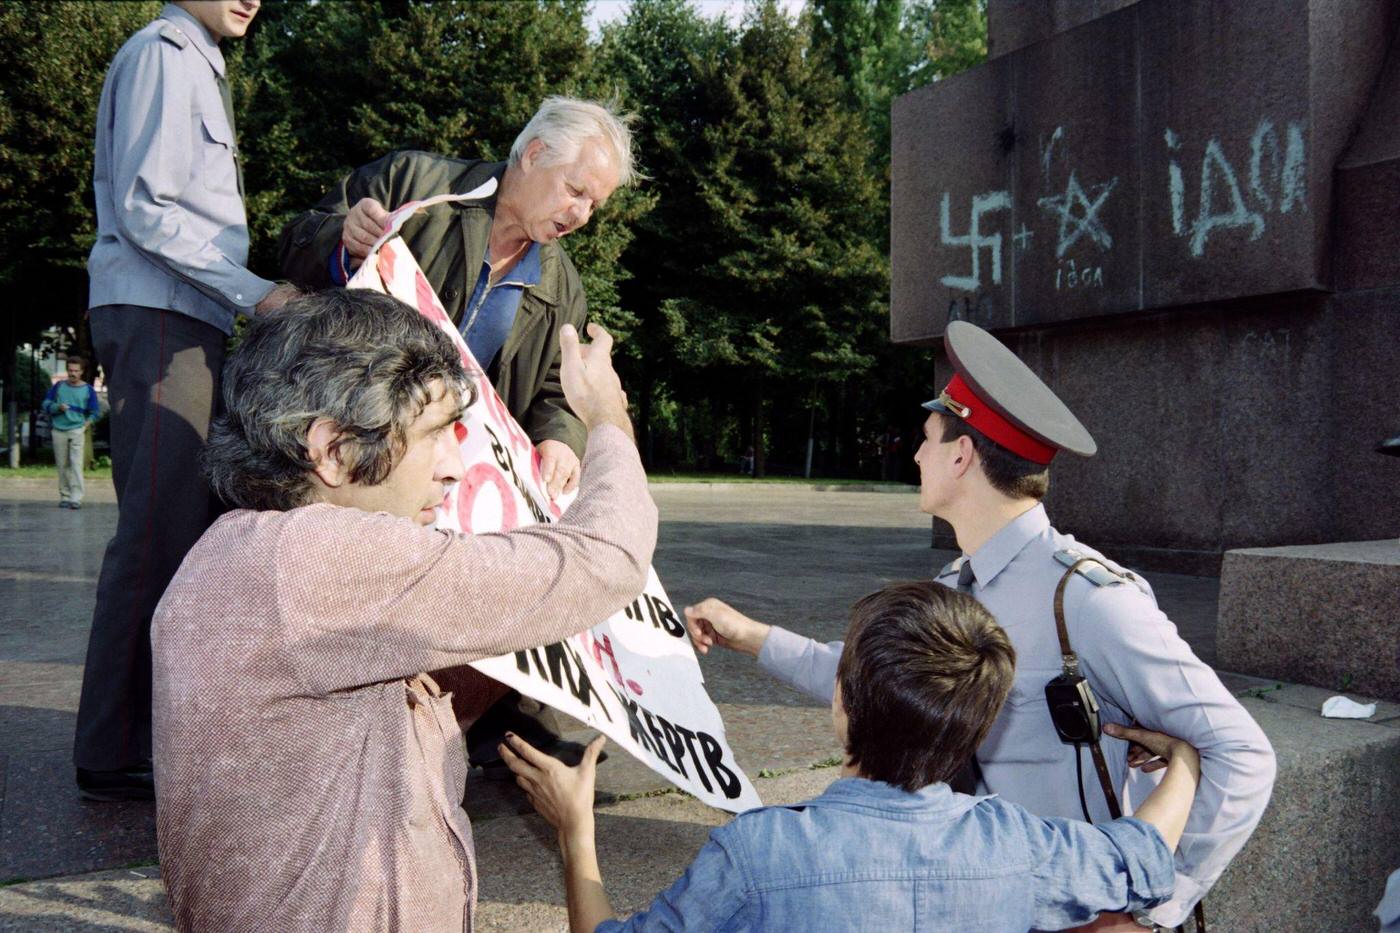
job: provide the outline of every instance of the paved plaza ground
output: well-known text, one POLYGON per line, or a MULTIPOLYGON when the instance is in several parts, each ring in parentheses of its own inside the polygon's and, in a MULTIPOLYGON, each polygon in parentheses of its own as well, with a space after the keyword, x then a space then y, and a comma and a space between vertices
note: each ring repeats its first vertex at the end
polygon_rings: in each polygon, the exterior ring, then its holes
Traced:
MULTIPOLYGON (((92 481, 82 511, 59 510, 53 481, 0 479, 0 883, 0 930, 169 930, 156 856, 153 804, 84 804, 72 784, 71 747, 88 627, 103 548, 115 525, 116 507, 109 480, 92 481)), ((684 605, 708 595, 718 595, 752 615, 826 640, 841 637, 851 602, 887 581, 924 577, 955 555, 929 548, 930 528, 913 491, 830 490, 790 485, 695 484, 653 485, 663 521, 655 565, 674 603, 684 605)), ((702 660, 708 689, 724 715, 731 744, 766 802, 792 802, 818 793, 836 774, 826 763, 837 753, 826 710, 763 675, 748 658, 719 652, 702 660)), ((725 815, 675 792, 656 774, 617 751, 600 768, 599 839, 604 876, 619 911, 639 908, 677 875, 725 815)), ((563 890, 551 833, 508 784, 470 781, 467 806, 474 823, 481 881, 479 920, 483 930, 531 930, 564 928, 563 890)), ((1217 580, 1148 573, 1161 603, 1202 658, 1213 663, 1217 580)))

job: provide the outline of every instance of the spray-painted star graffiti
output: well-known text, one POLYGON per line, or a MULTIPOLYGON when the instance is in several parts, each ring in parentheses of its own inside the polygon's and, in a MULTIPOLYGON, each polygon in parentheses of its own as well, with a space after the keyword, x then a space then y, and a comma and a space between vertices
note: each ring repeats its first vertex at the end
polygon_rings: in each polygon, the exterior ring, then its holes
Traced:
POLYGON ((1081 186, 1075 173, 1071 170, 1064 194, 1040 198, 1038 203, 1041 208, 1058 217, 1059 231, 1056 252, 1057 259, 1063 257, 1069 248, 1082 237, 1086 236, 1102 248, 1107 249, 1112 246, 1112 238, 1099 216, 1099 212, 1117 183, 1117 176, 1107 182, 1091 187, 1088 192, 1081 186), (1076 213, 1076 207, 1082 208, 1082 212, 1076 213))

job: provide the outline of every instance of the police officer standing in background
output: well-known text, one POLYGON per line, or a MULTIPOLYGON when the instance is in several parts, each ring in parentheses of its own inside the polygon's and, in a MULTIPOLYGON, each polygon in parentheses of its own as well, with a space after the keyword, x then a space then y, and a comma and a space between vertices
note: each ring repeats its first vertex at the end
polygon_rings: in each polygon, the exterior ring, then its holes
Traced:
MULTIPOLYGON (((1041 501, 1048 488, 1048 465, 1059 450, 1091 457, 1097 446, 1078 420, 1024 364, 991 335, 966 322, 953 322, 944 341, 956 374, 938 398, 924 405, 930 412, 915 459, 921 473, 920 510, 949 521, 964 555, 939 571, 937 581, 970 593, 991 611, 1013 641, 1017 659, 1014 685, 1004 709, 977 753, 976 792, 997 794, 1042 816, 1108 820, 1120 803, 1125 813, 1145 798, 1160 764, 1120 740, 1098 740, 1098 719, 1177 735, 1200 750, 1202 780, 1176 857, 1177 883, 1173 898, 1147 915, 1104 914, 1086 930, 1129 930, 1182 924, 1252 833, 1268 802, 1277 768, 1267 737, 1209 667, 1199 660, 1159 608, 1147 582, 1052 528, 1041 501), (1093 721, 1080 742, 1062 740, 1065 706, 1093 721)), ((842 643, 825 644, 748 618, 715 598, 685 609, 692 637, 702 654, 714 643, 755 655, 763 668, 801 691, 830 703, 842 643)))
POLYGON ((152 799, 150 633, 152 612, 183 558, 211 521, 212 499, 196 462, 213 413, 226 342, 235 315, 270 310, 297 292, 257 276, 246 268, 249 243, 232 108, 219 41, 243 36, 258 11, 260 0, 167 3, 158 18, 126 41, 108 69, 99 104, 94 161, 97 237, 89 259, 91 333, 109 387, 113 476, 119 508, 118 527, 103 556, 74 742, 78 786, 84 798, 96 800, 152 799))

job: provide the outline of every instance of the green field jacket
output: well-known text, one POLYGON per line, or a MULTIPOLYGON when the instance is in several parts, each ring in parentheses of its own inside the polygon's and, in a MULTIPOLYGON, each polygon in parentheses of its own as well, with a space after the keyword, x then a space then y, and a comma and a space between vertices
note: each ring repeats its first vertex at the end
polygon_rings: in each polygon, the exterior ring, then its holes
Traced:
MULTIPOLYGON (((548 438, 565 442, 582 458, 587 430, 566 405, 559 377, 558 331, 563 324, 572 323, 582 334, 587 316, 586 300, 579 274, 557 241, 540 245, 540 284, 526 288, 507 341, 488 373, 512 414, 536 444, 548 438)), ((404 203, 446 193, 464 193, 505 172, 506 163, 456 159, 417 151, 398 151, 353 171, 310 210, 293 219, 281 232, 278 257, 284 275, 299 286, 317 289, 331 287, 330 262, 341 241, 342 224, 352 204, 370 196, 392 210, 404 203)), ((484 200, 435 205, 407 220, 400 233, 451 317, 458 324, 482 267, 495 206, 495 196, 484 200)))

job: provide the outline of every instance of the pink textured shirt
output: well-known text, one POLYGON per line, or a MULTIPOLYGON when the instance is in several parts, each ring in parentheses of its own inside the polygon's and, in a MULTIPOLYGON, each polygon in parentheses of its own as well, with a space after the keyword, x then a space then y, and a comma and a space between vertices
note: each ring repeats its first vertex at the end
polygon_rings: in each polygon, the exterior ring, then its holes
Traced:
POLYGON ((579 497, 558 524, 463 537, 418 526, 408 519, 320 503, 286 512, 235 511, 222 517, 191 550, 156 610, 152 631, 154 658, 154 742, 160 859, 171 906, 180 929, 225 931, 470 930, 477 892, 471 825, 461 805, 466 776, 462 737, 447 696, 426 673, 555 641, 598 623, 626 605, 643 589, 656 538, 657 516, 635 448, 619 428, 603 425, 590 433, 579 497))

